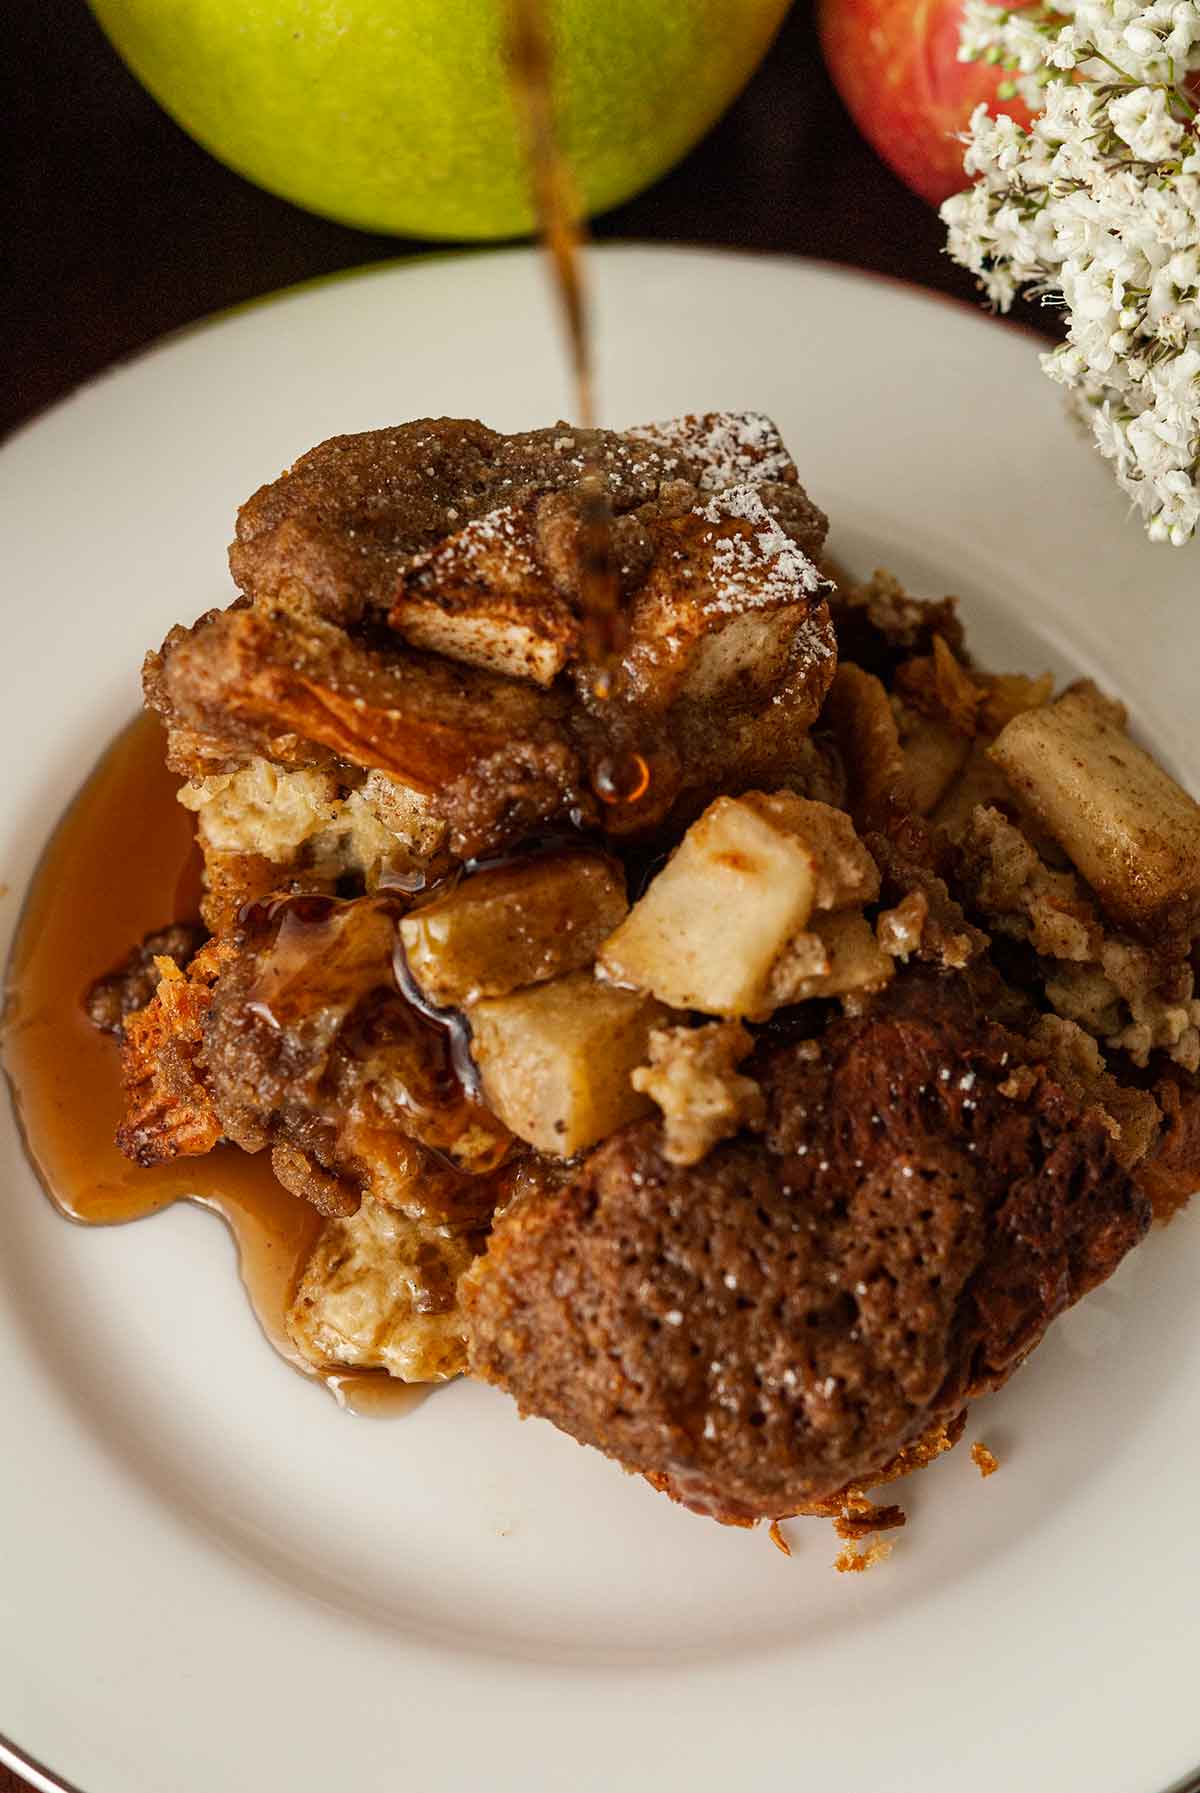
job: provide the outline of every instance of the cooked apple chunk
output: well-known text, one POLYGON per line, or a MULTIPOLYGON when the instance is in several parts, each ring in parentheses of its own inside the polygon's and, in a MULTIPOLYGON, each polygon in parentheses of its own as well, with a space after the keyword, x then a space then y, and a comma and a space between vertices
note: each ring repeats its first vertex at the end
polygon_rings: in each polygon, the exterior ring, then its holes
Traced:
MULTIPOLYGON (((116 1137, 121 1150, 144 1168, 179 1156, 204 1155, 221 1139, 221 1122, 196 1063, 204 1038, 204 1027, 211 1000, 210 977, 194 970, 187 976, 172 959, 162 956, 153 961, 159 978, 155 995, 146 1005, 123 1019, 122 1067, 127 1112, 116 1137)), ((216 969, 212 947, 203 955, 216 969)))
POLYGON ((1116 712, 1084 687, 1068 691, 1052 705, 1020 715, 1007 725, 989 750, 1021 800, 1068 855, 1114 921, 1144 933, 1172 914, 1192 918, 1200 901, 1200 807, 1119 725, 1116 712))
POLYGON ((844 814, 787 792, 717 798, 687 833, 679 849, 599 954, 599 969, 611 982, 645 989, 672 1006, 737 1019, 766 1017, 781 999, 773 990, 773 968, 792 940, 805 931, 814 909, 833 910, 874 899, 879 889, 878 871, 844 814))
POLYGON ((815 902, 816 866, 810 847, 777 819, 742 799, 718 798, 688 831, 676 852, 598 955, 599 968, 611 982, 646 989, 671 1006, 737 1019, 770 1013, 767 991, 771 967, 790 937, 805 928, 815 902))
POLYGON ((954 840, 959 840, 969 826, 975 810, 981 805, 1011 812, 1015 807, 1015 794, 997 763, 991 758, 987 743, 980 738, 970 744, 970 750, 960 774, 956 777, 932 812, 932 822, 954 840))
POLYGON ((481 1000, 471 1009, 472 1049, 490 1107, 516 1135, 544 1153, 570 1158, 651 1109, 650 1099, 632 1089, 631 1072, 647 1058, 650 1031, 665 1019, 661 1005, 640 993, 599 984, 588 972, 578 971, 506 996, 481 1000))
POLYGON ((536 553, 536 521, 531 507, 521 510, 504 505, 467 525, 415 562, 406 575, 389 616, 390 624, 413 646, 543 686, 551 684, 574 651, 579 630, 570 609, 554 589, 536 553))
POLYGON ((917 813, 927 816, 934 811, 962 772, 970 755, 972 744, 970 739, 944 722, 915 714, 906 718, 901 729, 901 742, 904 761, 917 813))
POLYGON ((597 853, 561 852, 480 871, 402 919, 400 930, 410 969, 427 1000, 440 1007, 458 1007, 544 981, 591 964, 599 947, 627 911, 623 872, 616 862, 597 853))
POLYGON ((814 869, 813 908, 833 911, 873 902, 878 897, 880 885, 879 869, 859 837, 848 814, 824 802, 802 797, 789 789, 771 793, 747 792, 739 799, 801 840, 812 856, 814 869))
POLYGON ((913 811, 916 806, 896 718, 887 690, 880 680, 851 662, 840 663, 821 719, 830 726, 844 764, 848 783, 847 807, 861 830, 886 829, 893 819, 913 811))

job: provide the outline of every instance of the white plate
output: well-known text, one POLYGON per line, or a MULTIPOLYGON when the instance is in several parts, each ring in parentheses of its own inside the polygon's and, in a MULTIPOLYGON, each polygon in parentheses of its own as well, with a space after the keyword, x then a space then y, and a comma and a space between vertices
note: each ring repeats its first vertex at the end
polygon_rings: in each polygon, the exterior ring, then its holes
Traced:
MULTIPOLYGON (((971 1416, 1004 1465, 985 1485, 962 1449, 902 1489, 910 1521, 889 1564, 867 1577, 837 1577, 829 1528, 799 1522, 789 1562, 759 1532, 726 1531, 688 1515, 483 1387, 452 1386, 401 1422, 355 1422, 271 1356, 247 1310, 225 1231, 205 1212, 180 1208, 124 1230, 75 1230, 56 1218, 27 1172, 7 1112, 0 1119, 0 1735, 88 1793, 328 1793, 329 1787, 719 1793, 755 1787, 1158 1793, 1200 1761, 1194 1673, 1200 1639, 1200 1565, 1192 1528, 1200 1443, 1200 1224, 1186 1215, 1062 1323, 1011 1386, 971 1416)), ((597 255, 604 411, 617 424, 705 407, 762 407, 778 419, 846 562, 891 566, 926 592, 958 591, 975 643, 1001 666, 1083 668, 1117 687, 1176 770, 1200 789, 1193 724, 1200 634, 1197 552, 1150 548, 1040 372, 1028 337, 911 290, 800 262, 613 247, 597 255)), ((47 829, 101 745, 135 706, 142 649, 229 593, 223 553, 238 501, 322 437, 430 413, 472 415, 509 430, 555 418, 569 403, 543 275, 527 251, 397 266, 288 295, 181 336, 83 391, 0 454, 4 628, 0 873, 5 937, 47 829)))

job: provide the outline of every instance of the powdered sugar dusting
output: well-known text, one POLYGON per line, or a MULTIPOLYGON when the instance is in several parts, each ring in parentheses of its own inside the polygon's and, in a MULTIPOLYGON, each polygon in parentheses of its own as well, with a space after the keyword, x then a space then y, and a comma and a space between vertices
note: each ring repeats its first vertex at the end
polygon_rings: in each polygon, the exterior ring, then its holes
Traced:
POLYGON ((764 483, 796 483, 796 469, 774 423, 763 414, 754 412, 712 412, 636 427, 625 432, 633 439, 656 442, 697 464, 701 471, 700 490, 710 491, 739 482, 764 483))
POLYGON ((768 509, 755 482, 744 481, 717 492, 693 513, 713 527, 702 536, 713 594, 705 608, 734 614, 760 608, 774 608, 796 602, 801 596, 812 597, 830 584, 768 509))
POLYGON ((494 575, 500 564, 506 568, 510 577, 537 577, 539 571, 528 536, 528 519, 511 504, 505 504, 474 518, 443 539, 432 549, 413 557, 409 567, 409 578, 422 586, 452 570, 459 577, 494 575))

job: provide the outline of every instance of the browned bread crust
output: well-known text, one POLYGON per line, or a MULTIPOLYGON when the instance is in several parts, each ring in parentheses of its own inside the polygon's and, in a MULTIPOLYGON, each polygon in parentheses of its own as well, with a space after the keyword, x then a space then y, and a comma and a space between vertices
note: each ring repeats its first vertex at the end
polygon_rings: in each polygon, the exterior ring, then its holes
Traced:
POLYGON ((508 1388, 522 1405, 635 1469, 665 1474, 677 1499, 722 1517, 775 1518, 834 1495, 958 1412, 970 1395, 1002 1384, 1061 1311, 1109 1273, 1149 1226, 1150 1207, 1116 1157, 1103 1116, 1080 1105, 1044 1068, 1014 1087, 1011 1072, 1027 1056, 1019 1036, 984 1019, 968 979, 913 972, 858 1018, 837 1020, 817 1039, 763 1051, 753 1067, 770 1109, 763 1143, 729 1142, 691 1169, 665 1162, 659 1125, 647 1121, 605 1142, 557 1194, 518 1205, 498 1222, 486 1256, 464 1282, 472 1371, 508 1388))
POLYGON ((448 849, 461 858, 492 850, 534 829, 570 818, 624 834, 657 827, 677 805, 694 813, 717 790, 746 788, 767 769, 812 773, 809 733, 834 673, 836 655, 825 582, 815 567, 827 521, 799 486, 791 460, 765 419, 703 418, 629 435, 555 428, 505 437, 471 421, 431 420, 322 443, 242 507, 230 564, 243 595, 231 608, 174 631, 145 664, 146 699, 169 724, 171 765, 196 780, 260 756, 282 766, 326 766, 341 774, 377 769, 429 797, 449 826, 448 849), (581 480, 599 473, 612 514, 612 577, 627 639, 608 699, 598 699, 585 650, 588 592, 581 480), (598 772, 634 744, 654 769, 643 802, 604 806, 593 795, 598 772))

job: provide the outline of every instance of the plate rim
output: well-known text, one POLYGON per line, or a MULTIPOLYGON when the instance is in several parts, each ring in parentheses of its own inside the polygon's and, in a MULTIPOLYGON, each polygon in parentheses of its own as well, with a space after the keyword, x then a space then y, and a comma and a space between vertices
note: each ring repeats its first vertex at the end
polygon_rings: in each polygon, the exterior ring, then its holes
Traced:
MULTIPOLYGON (((454 244, 385 256, 306 277, 225 305, 180 323, 135 346, 85 376, 0 435, 0 459, 28 433, 98 387, 183 342, 237 318, 308 293, 436 263, 505 258, 539 257, 544 253, 534 238, 514 242, 454 244)), ((978 302, 892 273, 827 256, 812 256, 747 245, 715 244, 688 237, 668 240, 633 236, 591 236, 584 243, 585 266, 594 256, 609 260, 629 251, 667 257, 696 257, 791 266, 871 284, 881 284, 906 295, 914 295, 999 326, 1011 334, 1023 334, 1034 344, 1043 347, 1051 340, 1035 329, 1026 316, 993 312, 982 297, 978 302)))
POLYGON ((32 1756, 25 1753, 10 1739, 0 1733, 0 1763, 29 1782, 40 1793, 86 1793, 85 1789, 59 1776, 32 1756))

